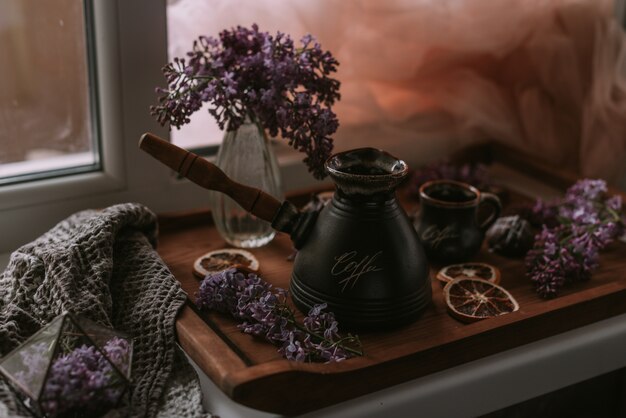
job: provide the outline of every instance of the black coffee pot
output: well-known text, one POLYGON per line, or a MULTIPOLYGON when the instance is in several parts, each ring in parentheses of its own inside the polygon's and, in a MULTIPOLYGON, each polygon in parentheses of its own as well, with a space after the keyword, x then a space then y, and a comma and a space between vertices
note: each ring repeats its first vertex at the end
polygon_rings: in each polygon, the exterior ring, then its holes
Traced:
POLYGON ((344 327, 355 330, 381 330, 393 328, 414 321, 430 303, 431 291, 427 260, 416 232, 406 214, 395 198, 395 188, 407 174, 408 168, 404 162, 383 151, 371 148, 363 148, 335 154, 326 163, 326 168, 337 189, 332 200, 319 211, 299 212, 295 206, 287 201, 281 203, 263 191, 239 184, 228 178, 219 168, 194 154, 173 145, 151 134, 143 134, 139 147, 185 177, 205 188, 225 193, 252 214, 271 223, 272 227, 291 236, 298 253, 295 259, 290 288, 293 300, 297 307, 305 313, 316 304, 325 303, 344 327))

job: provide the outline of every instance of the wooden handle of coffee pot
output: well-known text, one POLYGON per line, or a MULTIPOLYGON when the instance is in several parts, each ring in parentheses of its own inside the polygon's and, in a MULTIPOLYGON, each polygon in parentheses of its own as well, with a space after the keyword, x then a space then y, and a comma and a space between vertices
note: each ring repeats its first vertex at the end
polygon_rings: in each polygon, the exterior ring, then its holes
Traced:
POLYGON ((144 133, 139 142, 139 148, 146 152, 164 164, 188 179, 206 189, 222 192, 228 195, 246 210, 261 219, 272 222, 282 203, 270 195, 258 189, 243 185, 230 179, 225 173, 216 166, 195 154, 172 144, 150 133, 144 133))

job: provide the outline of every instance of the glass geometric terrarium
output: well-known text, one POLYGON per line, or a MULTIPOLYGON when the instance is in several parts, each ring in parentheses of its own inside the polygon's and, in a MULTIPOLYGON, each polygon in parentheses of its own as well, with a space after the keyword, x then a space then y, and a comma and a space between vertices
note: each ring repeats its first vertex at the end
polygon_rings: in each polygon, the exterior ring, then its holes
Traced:
POLYGON ((35 415, 41 417, 67 417, 84 416, 97 417, 120 405, 127 394, 130 383, 130 370, 132 358, 132 340, 124 334, 97 324, 83 317, 65 312, 32 336, 21 345, 0 360, 0 373, 23 404, 35 415))

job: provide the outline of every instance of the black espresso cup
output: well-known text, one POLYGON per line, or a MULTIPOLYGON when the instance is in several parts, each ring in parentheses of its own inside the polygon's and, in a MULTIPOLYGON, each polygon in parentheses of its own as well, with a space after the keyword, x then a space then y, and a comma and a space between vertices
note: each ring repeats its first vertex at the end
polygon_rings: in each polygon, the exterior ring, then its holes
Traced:
POLYGON ((493 224, 500 214, 501 210, 501 203, 498 197, 490 193, 485 193, 468 184, 450 180, 435 180, 423 184, 420 188, 420 211, 415 222, 415 227, 422 242, 429 261, 439 264, 447 264, 465 261, 474 256, 480 249, 487 229, 493 224), (483 206, 490 208, 490 212, 484 220, 478 221, 479 213, 484 214, 483 206))

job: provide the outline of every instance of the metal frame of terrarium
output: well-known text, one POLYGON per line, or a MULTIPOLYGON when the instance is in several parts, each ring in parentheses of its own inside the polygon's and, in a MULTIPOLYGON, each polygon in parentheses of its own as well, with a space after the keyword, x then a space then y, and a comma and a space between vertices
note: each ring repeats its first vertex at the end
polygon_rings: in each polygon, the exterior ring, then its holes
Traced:
MULTIPOLYGON (((115 403, 110 409, 119 407, 122 401, 128 393, 131 382, 130 378, 132 365, 133 347, 133 340, 128 334, 100 325, 87 318, 75 315, 70 312, 64 312, 34 334, 0 360, 0 374, 4 379, 8 386, 15 394, 20 403, 33 415, 43 417, 49 416, 42 406, 42 401, 59 400, 57 399, 42 399, 47 382, 50 376, 50 371, 55 361, 60 355, 60 341, 63 337, 72 335, 64 333, 68 322, 77 330, 75 337, 80 338, 88 346, 93 346, 106 360, 115 372, 116 376, 122 381, 98 388, 94 392, 99 393, 107 389, 118 387, 122 389, 115 403), (58 329, 46 339, 54 342, 51 353, 47 360, 46 369, 40 386, 36 394, 15 377, 15 373, 5 369, 4 365, 7 360, 11 358, 27 346, 27 344, 31 344, 52 328, 59 321, 58 329), (101 347, 94 339, 97 334, 92 331, 88 333, 85 329, 85 324, 102 331, 102 334, 111 334, 128 342, 128 369, 125 374, 106 354, 101 347)), ((74 350, 80 345, 74 344, 74 350)))

